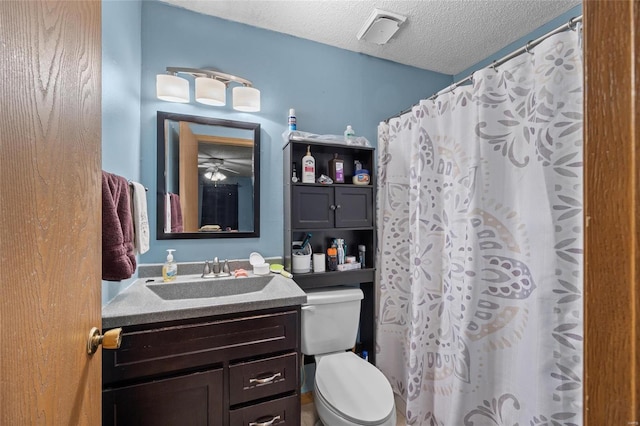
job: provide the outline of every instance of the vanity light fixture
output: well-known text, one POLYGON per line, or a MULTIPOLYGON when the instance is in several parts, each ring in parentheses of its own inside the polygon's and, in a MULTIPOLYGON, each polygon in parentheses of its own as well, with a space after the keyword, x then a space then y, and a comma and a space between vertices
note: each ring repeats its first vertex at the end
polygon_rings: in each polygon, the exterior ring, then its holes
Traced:
POLYGON ((260 112, 260 91, 252 86, 252 82, 243 78, 209 69, 166 67, 167 74, 158 74, 156 81, 157 98, 165 101, 185 103, 189 102, 189 81, 177 74, 188 74, 195 78, 195 100, 203 104, 223 107, 226 103, 226 89, 232 82, 241 85, 233 88, 233 108, 238 111, 249 112, 260 112))

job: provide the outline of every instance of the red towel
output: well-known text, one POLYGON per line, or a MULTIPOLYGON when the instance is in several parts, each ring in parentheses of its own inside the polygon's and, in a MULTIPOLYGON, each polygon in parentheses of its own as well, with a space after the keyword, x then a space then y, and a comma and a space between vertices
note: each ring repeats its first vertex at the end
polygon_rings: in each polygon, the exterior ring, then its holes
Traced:
POLYGON ((118 281, 132 277, 136 267, 133 240, 133 226, 130 206, 129 183, 125 178, 102 171, 102 280, 118 281))
POLYGON ((170 193, 171 222, 171 233, 178 232, 183 232, 183 225, 181 209, 180 199, 178 194, 170 193))

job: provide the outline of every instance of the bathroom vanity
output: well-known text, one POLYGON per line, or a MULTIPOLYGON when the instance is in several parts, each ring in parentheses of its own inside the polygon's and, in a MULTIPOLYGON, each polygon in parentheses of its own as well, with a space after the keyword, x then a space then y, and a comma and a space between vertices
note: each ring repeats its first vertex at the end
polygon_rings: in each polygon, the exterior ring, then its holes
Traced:
MULTIPOLYGON (((103 326, 105 330, 119 326, 123 327, 122 345, 117 351, 103 351, 103 425, 249 425, 298 425, 300 420, 299 370, 300 350, 300 306, 307 298, 293 281, 279 276, 270 276, 270 286, 250 293, 217 297, 163 300, 140 279, 103 309, 103 326), (134 311, 133 304, 139 305, 134 311)), ((185 285, 178 282, 169 285, 178 286, 185 285)), ((229 286, 236 284, 230 279, 229 286)))

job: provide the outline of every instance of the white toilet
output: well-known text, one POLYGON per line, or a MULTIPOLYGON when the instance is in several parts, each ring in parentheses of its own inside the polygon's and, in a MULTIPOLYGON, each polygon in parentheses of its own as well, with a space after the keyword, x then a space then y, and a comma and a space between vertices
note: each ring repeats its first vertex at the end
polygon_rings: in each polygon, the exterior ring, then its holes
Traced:
POLYGON ((306 355, 314 355, 316 363, 314 390, 314 401, 319 416, 324 426, 396 426, 396 419, 394 397, 390 384, 384 375, 373 365, 351 352, 344 352, 354 346, 357 336, 361 301, 364 293, 358 288, 335 287, 307 291, 307 303, 302 306, 302 352, 306 355))

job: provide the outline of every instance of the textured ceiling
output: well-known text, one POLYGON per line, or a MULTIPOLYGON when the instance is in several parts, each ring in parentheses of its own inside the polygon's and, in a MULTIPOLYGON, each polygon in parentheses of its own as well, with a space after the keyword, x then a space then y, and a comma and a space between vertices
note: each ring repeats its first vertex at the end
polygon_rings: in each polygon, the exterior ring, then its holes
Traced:
POLYGON ((461 72, 579 4, 581 0, 432 0, 412 1, 392 0, 356 1, 334 0, 315 1, 295 0, 160 0, 194 11, 294 36, 420 68, 453 75, 461 72), (375 7, 407 16, 407 20, 388 44, 381 46, 357 40, 356 35, 375 7))

